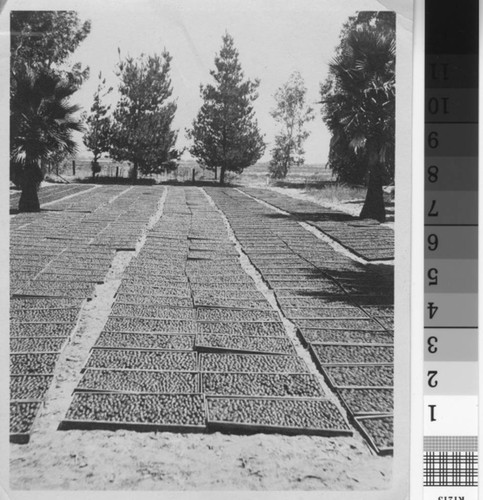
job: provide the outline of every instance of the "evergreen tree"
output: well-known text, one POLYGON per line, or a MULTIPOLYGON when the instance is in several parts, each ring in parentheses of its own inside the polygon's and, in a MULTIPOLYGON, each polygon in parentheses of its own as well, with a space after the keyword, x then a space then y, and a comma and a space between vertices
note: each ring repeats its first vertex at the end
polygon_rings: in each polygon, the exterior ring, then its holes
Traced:
POLYGON ((215 58, 215 69, 209 72, 215 82, 201 87, 200 91, 203 103, 191 128, 188 132, 188 136, 193 142, 190 152, 202 166, 212 170, 220 167, 220 184, 224 184, 226 171, 231 171, 240 173, 247 167, 254 164, 262 156, 265 149, 265 145, 256 120, 253 103, 258 96, 256 92, 259 82, 245 79, 239 60, 239 54, 234 45, 234 39, 226 32, 222 39, 223 43, 220 53, 215 58))
POLYGON ((93 178, 100 170, 99 160, 103 154, 109 152, 111 143, 111 120, 108 114, 111 106, 103 104, 103 99, 112 91, 112 87, 106 89, 106 80, 102 78, 102 74, 100 71, 98 86, 93 99, 93 103, 90 110, 90 113, 85 120, 87 126, 86 131, 83 137, 83 141, 86 147, 93 153, 92 168, 93 178))
POLYGON ((132 173, 133 180, 137 179, 139 170, 142 174, 156 173, 167 167, 172 169, 181 153, 174 148, 178 133, 170 128, 177 108, 176 102, 169 99, 173 92, 170 76, 170 69, 171 57, 166 50, 160 55, 146 56, 142 54, 136 59, 128 57, 118 63, 118 75, 120 79, 119 91, 121 96, 113 115, 111 156, 118 161, 129 161, 133 164, 132 173))
POLYGON ((304 153, 303 145, 310 133, 305 128, 305 124, 314 119, 313 109, 306 104, 306 88, 300 73, 294 71, 289 79, 275 94, 276 106, 271 112, 271 116, 280 124, 281 128, 275 139, 275 146, 272 150, 272 157, 269 167, 269 172, 272 178, 285 178, 291 166, 300 166, 304 164, 304 153))
POLYGON ((329 157, 329 166, 343 179, 359 179, 368 176, 368 188, 365 202, 361 214, 361 218, 373 218, 381 221, 385 221, 385 211, 382 187, 384 182, 394 179, 395 112, 395 17, 393 12, 362 12, 344 26, 336 56, 330 66, 329 78, 321 88, 324 121, 333 135, 329 157))
POLYGON ((64 64, 75 51, 79 45, 88 35, 91 29, 91 21, 81 21, 76 11, 31 11, 17 10, 11 12, 11 68, 14 73, 18 73, 27 63, 30 68, 59 72, 66 71, 60 76, 66 76, 67 72, 80 74, 84 72, 84 79, 87 75, 87 69, 82 70, 80 64, 76 63, 66 70, 64 64))

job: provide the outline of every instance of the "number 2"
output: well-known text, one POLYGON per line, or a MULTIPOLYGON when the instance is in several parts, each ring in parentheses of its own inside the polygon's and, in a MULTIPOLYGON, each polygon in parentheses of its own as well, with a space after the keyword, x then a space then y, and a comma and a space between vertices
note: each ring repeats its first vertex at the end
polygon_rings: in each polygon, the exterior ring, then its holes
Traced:
POLYGON ((427 372, 428 378, 428 383, 429 387, 434 388, 438 385, 438 381, 435 378, 438 373, 436 370, 431 370, 427 372))

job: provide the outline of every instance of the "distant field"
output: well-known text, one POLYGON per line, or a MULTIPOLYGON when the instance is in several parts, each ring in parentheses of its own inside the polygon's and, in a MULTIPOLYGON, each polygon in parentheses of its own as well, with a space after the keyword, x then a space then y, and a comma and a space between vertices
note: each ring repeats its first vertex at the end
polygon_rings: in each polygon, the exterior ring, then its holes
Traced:
MULTIPOLYGON (((175 171, 155 175, 155 174, 142 177, 152 178, 157 182, 175 181, 182 182, 188 182, 192 180, 192 171, 195 170, 195 180, 204 180, 203 171, 194 161, 185 161, 180 163, 175 171)), ((70 160, 59 167, 58 172, 56 168, 52 169, 51 173, 59 175, 69 181, 82 180, 92 177, 91 164, 91 160, 86 158, 77 158, 75 161, 75 176, 73 171, 72 160, 70 160)), ((101 171, 98 175, 102 177, 108 177, 113 178, 117 177, 127 179, 129 177, 131 166, 126 163, 122 163, 107 159, 99 162, 101 166, 101 171)), ((213 172, 206 171, 206 180, 214 178, 213 172)))
MULTIPOLYGON (((349 185, 337 182, 334 178, 330 169, 326 168, 324 164, 307 164, 291 170, 285 179, 277 181, 268 178, 268 162, 261 162, 245 169, 243 173, 239 175, 229 171, 225 176, 226 183, 233 186, 259 187, 263 188, 268 187, 277 188, 286 194, 324 205, 328 205, 355 215, 359 214, 365 199, 367 190, 366 186, 349 185)), ((214 172, 202 168, 193 160, 180 162, 176 170, 156 175, 141 176, 145 179, 150 179, 156 183, 171 183, 190 184, 193 179, 193 172, 195 182, 202 183, 216 183, 214 172)), ((73 176, 72 160, 59 167, 58 174, 64 179, 71 182, 88 180, 92 176, 90 158, 79 157, 75 160, 76 168, 73 176)), ((119 182, 129 183, 130 164, 106 160, 100 160, 101 168, 99 183, 106 182, 115 182, 116 175, 120 178, 119 182)), ((389 221, 394 219, 394 193, 385 193, 384 197, 389 221)), ((52 169, 53 175, 47 180, 60 180, 55 174, 57 169, 52 169)))
POLYGON ((314 187, 321 187, 329 183, 330 184, 335 182, 332 175, 332 171, 321 164, 309 164, 292 169, 284 180, 278 181, 270 181, 267 174, 268 170, 268 163, 259 163, 246 169, 241 175, 234 178, 232 182, 248 185, 267 185, 267 182, 274 186, 303 188, 314 187))
MULTIPOLYGON (((322 164, 308 164, 301 167, 294 168, 283 181, 270 181, 271 185, 282 187, 309 188, 319 188, 335 182, 332 176, 332 172, 322 164)), ((196 181, 215 181, 214 172, 202 168, 194 161, 181 161, 176 171, 163 174, 146 176, 153 179, 157 182, 191 182, 194 170, 196 181)), ((269 163, 263 162, 247 168, 240 176, 229 171, 226 176, 226 181, 234 184, 266 186, 269 180, 267 175, 269 163)), ((92 177, 90 158, 76 158, 75 163, 75 176, 71 159, 57 168, 50 169, 55 179, 57 173, 67 181, 82 180, 92 177)), ((129 164, 116 162, 112 160, 100 160, 101 169, 100 176, 113 178, 117 176, 126 180, 129 176, 130 168, 129 164)))

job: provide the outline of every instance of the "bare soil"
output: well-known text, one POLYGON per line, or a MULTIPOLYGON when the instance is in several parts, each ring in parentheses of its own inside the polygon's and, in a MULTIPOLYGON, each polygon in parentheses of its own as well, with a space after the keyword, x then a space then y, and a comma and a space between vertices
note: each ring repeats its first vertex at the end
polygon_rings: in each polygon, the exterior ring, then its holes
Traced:
POLYGON ((82 430, 56 431, 56 424, 62 416, 43 411, 40 419, 51 423, 36 431, 27 445, 11 445, 10 485, 12 489, 86 489, 105 490, 116 489, 139 490, 213 490, 217 489, 316 490, 369 490, 390 488, 392 457, 379 457, 372 453, 360 437, 285 436, 276 434, 232 435, 217 433, 207 434, 145 433, 123 430, 114 431, 82 430))

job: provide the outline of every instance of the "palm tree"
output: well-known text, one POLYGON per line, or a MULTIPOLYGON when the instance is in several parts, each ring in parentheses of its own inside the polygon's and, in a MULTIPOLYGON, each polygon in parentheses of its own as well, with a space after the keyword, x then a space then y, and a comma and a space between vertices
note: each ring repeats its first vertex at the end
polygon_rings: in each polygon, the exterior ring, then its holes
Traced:
POLYGON ((333 134, 332 147, 336 149, 344 146, 352 151, 359 158, 363 158, 369 178, 366 199, 360 217, 385 221, 385 211, 382 186, 384 177, 393 170, 394 160, 395 120, 395 44, 394 29, 382 29, 375 23, 362 23, 350 31, 341 46, 339 52, 330 65, 330 73, 329 82, 322 87, 324 120, 333 134))
POLYGON ((19 202, 19 212, 32 212, 41 211, 37 192, 43 176, 41 171, 40 162, 57 153, 74 154, 77 150, 77 145, 72 136, 73 131, 82 131, 82 124, 75 114, 80 108, 69 103, 69 99, 78 88, 77 83, 48 71, 35 71, 27 66, 23 71, 12 74, 13 81, 11 87, 15 90, 11 93, 10 122, 10 157, 15 169, 16 179, 22 190, 19 202))

